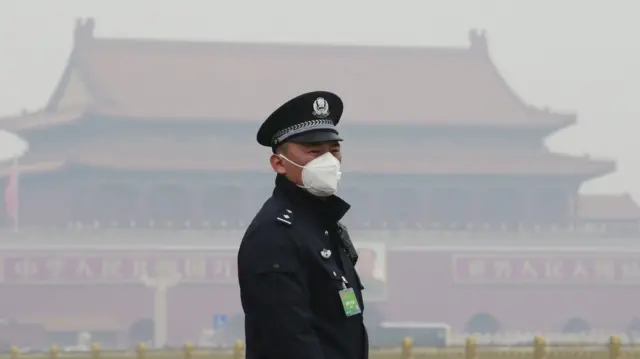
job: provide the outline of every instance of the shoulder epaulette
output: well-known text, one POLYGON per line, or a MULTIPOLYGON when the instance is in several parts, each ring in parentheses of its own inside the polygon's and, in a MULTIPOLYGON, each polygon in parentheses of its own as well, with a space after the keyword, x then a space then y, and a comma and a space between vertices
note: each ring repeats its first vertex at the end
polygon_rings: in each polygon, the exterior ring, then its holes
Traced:
POLYGON ((292 224, 293 219, 292 216, 292 211, 288 209, 285 209, 280 215, 276 217, 276 220, 287 225, 291 226, 292 224))

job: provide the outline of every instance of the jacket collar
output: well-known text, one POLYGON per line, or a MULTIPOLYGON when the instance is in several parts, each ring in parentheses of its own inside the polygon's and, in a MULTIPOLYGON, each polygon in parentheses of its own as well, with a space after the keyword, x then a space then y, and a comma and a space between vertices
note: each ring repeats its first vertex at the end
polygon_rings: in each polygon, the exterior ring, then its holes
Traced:
POLYGON ((309 210, 320 213, 322 218, 326 221, 336 223, 341 220, 350 208, 350 205, 339 197, 334 195, 322 198, 313 195, 289 180, 284 175, 277 175, 275 182, 274 196, 287 198, 296 209, 309 210))

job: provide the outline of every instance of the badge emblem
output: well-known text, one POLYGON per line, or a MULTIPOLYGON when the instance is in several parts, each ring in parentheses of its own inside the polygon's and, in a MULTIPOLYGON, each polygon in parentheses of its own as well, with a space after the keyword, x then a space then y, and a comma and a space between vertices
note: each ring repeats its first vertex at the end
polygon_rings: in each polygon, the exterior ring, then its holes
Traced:
POLYGON ((327 249, 323 249, 320 253, 323 258, 326 259, 330 258, 332 253, 331 254, 331 250, 327 249))
POLYGON ((317 117, 318 118, 324 118, 328 116, 329 116, 330 112, 329 111, 329 104, 324 98, 320 97, 314 101, 313 106, 313 115, 317 117))

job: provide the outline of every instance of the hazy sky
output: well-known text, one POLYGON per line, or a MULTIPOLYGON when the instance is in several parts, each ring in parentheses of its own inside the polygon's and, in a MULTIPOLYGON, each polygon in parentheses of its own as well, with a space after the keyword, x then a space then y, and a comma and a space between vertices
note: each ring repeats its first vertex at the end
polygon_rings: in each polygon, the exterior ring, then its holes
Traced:
POLYGON ((0 115, 16 113, 25 108, 32 110, 44 105, 62 72, 72 44, 72 31, 76 16, 92 16, 97 19, 97 36, 173 38, 177 39, 279 41, 367 44, 448 45, 467 45, 469 28, 483 28, 487 30, 492 58, 515 91, 531 104, 579 112, 579 125, 555 135, 549 142, 553 150, 616 159, 620 168, 617 174, 589 183, 584 190, 591 192, 615 192, 630 191, 640 200, 640 141, 636 140, 640 118, 640 0, 411 0, 329 0, 321 1, 299 0, 39 0, 0 0, 0 115))

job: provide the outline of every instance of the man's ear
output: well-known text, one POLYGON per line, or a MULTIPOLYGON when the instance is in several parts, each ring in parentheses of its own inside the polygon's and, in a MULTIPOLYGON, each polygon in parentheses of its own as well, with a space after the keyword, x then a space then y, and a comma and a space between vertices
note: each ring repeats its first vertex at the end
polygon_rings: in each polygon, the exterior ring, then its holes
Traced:
POLYGON ((281 175, 285 175, 286 173, 286 169, 284 166, 284 162, 283 158, 278 155, 280 154, 272 154, 270 157, 270 163, 272 167, 275 172, 281 175))

